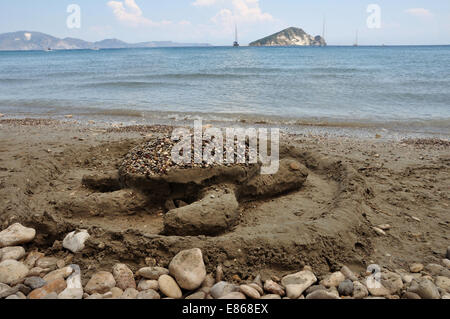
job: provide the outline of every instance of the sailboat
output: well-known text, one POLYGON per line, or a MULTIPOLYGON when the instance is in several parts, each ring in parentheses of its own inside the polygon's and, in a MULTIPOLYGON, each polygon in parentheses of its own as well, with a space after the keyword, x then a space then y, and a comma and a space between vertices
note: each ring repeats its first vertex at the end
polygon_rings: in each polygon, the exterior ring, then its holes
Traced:
POLYGON ((237 24, 235 27, 235 40, 233 44, 233 47, 239 47, 238 39, 238 35, 237 24))
POLYGON ((353 45, 354 47, 358 47, 359 46, 358 43, 358 29, 356 32, 356 36, 355 43, 353 45))

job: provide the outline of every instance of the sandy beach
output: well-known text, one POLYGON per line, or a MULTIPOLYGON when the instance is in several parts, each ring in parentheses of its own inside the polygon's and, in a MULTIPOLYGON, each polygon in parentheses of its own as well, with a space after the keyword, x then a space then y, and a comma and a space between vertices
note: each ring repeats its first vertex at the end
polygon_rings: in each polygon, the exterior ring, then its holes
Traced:
POLYGON ((71 262, 79 265, 83 270, 85 282, 95 271, 111 268, 116 262, 124 262, 134 270, 148 265, 150 256, 158 266, 165 267, 179 250, 195 247, 202 249, 207 271, 212 272, 222 264, 225 278, 231 280, 237 276, 242 280, 253 278, 257 273, 263 276, 284 276, 309 264, 320 277, 347 264, 355 273, 364 273, 369 264, 378 264, 391 270, 406 269, 413 263, 441 263, 449 243, 450 142, 436 139, 392 141, 379 136, 369 139, 328 136, 282 135, 281 154, 295 158, 308 169, 309 176, 301 189, 268 199, 241 202, 239 223, 230 230, 215 236, 164 236, 163 216, 166 211, 163 204, 147 204, 136 189, 90 189, 81 183, 84 176, 95 174, 116 174, 125 155, 134 147, 171 131, 170 126, 101 126, 73 121, 0 119, 0 224, 2 229, 16 222, 37 230, 36 239, 27 245, 27 250, 35 249, 60 258, 67 258, 69 253, 58 248, 65 235, 76 229, 87 229, 91 236, 83 253, 71 255, 71 262))

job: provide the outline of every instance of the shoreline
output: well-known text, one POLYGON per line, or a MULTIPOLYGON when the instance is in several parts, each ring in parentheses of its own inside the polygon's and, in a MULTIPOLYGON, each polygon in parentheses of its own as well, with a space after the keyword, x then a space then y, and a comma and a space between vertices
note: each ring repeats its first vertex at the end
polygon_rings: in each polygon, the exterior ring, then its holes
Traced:
POLYGON ((424 121, 414 120, 410 122, 402 121, 377 122, 340 120, 336 119, 291 119, 274 116, 265 116, 254 114, 212 114, 176 112, 125 110, 114 109, 95 112, 59 114, 14 114, 0 113, 0 121, 18 121, 30 119, 39 120, 45 119, 76 124, 82 126, 130 126, 139 125, 146 126, 157 125, 180 126, 190 127, 197 120, 202 120, 204 124, 211 124, 218 127, 256 127, 278 128, 283 131, 293 134, 297 134, 350 137, 368 139, 375 137, 390 140, 400 140, 410 138, 434 138, 446 140, 450 140, 450 131, 447 123, 450 119, 433 120, 425 121, 429 125, 433 122, 433 126, 423 126, 424 121))

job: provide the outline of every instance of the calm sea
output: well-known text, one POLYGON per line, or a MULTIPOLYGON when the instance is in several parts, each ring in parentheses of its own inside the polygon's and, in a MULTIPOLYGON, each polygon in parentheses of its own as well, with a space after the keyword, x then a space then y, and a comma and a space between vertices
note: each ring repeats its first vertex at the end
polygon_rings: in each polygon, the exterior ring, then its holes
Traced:
POLYGON ((380 127, 390 130, 450 134, 450 46, 401 47, 249 48, 212 47, 208 48, 174 48, 32 52, 0 52, 0 112, 12 116, 62 116, 66 113, 85 118, 112 117, 143 120, 158 120, 202 118, 206 120, 257 123, 281 123, 291 125, 317 124, 333 127, 380 127))

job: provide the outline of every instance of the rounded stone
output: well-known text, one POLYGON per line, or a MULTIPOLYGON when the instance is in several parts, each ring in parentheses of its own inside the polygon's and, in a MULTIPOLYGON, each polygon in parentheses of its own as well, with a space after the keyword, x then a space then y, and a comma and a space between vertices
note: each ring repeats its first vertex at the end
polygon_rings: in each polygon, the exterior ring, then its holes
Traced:
POLYGON ((306 299, 340 299, 336 295, 325 290, 317 290, 311 293, 312 294, 307 295, 306 299))
POLYGON ((241 285, 240 288, 240 292, 241 292, 245 295, 251 299, 260 299, 260 294, 257 290, 252 287, 248 285, 241 285))
POLYGON ((138 285, 137 290, 139 291, 143 291, 151 289, 157 291, 159 290, 159 285, 157 280, 141 280, 138 285))
POLYGON ((177 284, 177 283, 171 276, 167 275, 162 275, 158 280, 159 288, 162 293, 166 296, 175 299, 179 299, 182 297, 182 293, 180 288, 177 284))
POLYGON ((22 263, 15 260, 6 260, 0 263, 0 282, 8 285, 15 284, 20 282, 28 275, 29 271, 28 267, 27 267, 22 263))
POLYGON ((97 293, 103 294, 107 292, 112 288, 116 286, 116 282, 113 275, 109 272, 103 271, 101 271, 94 274, 86 285, 85 290, 88 294, 92 294, 97 293))
POLYGON ((147 290, 139 292, 136 298, 137 299, 161 299, 160 295, 155 291, 151 289, 150 289, 148 290, 147 290))
POLYGON ((85 248, 85 243, 90 237, 90 236, 86 230, 83 230, 79 232, 72 232, 67 235, 64 239, 62 244, 64 248, 68 249, 69 250, 74 253, 75 253, 79 252, 85 248))
POLYGON ((35 276, 33 277, 29 277, 25 279, 24 284, 34 290, 42 287, 47 283, 45 280, 40 277, 35 276))
POLYGON ((161 275, 167 275, 169 274, 169 270, 165 268, 159 267, 143 267, 145 268, 141 268, 137 273, 137 275, 150 280, 158 280, 161 275))
POLYGON ((346 279, 343 273, 339 271, 326 276, 322 281, 321 284, 325 286, 326 288, 337 287, 338 287, 340 283, 344 281, 346 279))
POLYGON ((121 299, 136 299, 139 293, 140 292, 133 288, 127 288, 123 293, 120 298, 121 299))
POLYGON ((234 299, 238 300, 242 299, 246 299, 246 297, 243 293, 239 292, 232 292, 218 299, 232 300, 234 299))
POLYGON ((228 283, 223 281, 221 281, 213 286, 210 290, 210 294, 213 298, 218 299, 232 292, 237 292, 239 291, 239 287, 233 284, 228 283))
POLYGON ((127 265, 123 264, 116 264, 113 268, 113 275, 116 282, 116 286, 124 290, 128 288, 132 288, 136 289, 136 283, 134 279, 134 275, 127 265))
POLYGON ((417 273, 421 272, 424 268, 424 265, 419 263, 415 263, 411 265, 410 264, 410 269, 411 273, 417 273))
POLYGON ((206 277, 206 271, 202 253, 200 249, 194 248, 195 249, 186 250, 182 251, 175 256, 169 265, 169 272, 176 280, 179 286, 184 289, 189 290, 194 290, 200 287, 206 277))
POLYGON ((6 229, 0 232, 0 248, 4 247, 22 245, 20 244, 25 244, 33 240, 36 234, 36 232, 34 229, 25 227, 18 223, 17 223, 10 226, 6 229))
POLYGON ((342 296, 352 296, 354 288, 354 286, 352 281, 348 279, 345 280, 339 284, 338 289, 339 294, 342 296))
POLYGON ((285 291, 282 286, 271 280, 266 280, 264 284, 264 290, 272 294, 276 294, 283 297, 284 295, 285 297, 285 291))
POLYGON ((282 284, 285 288, 287 297, 291 299, 298 299, 303 293, 307 289, 316 282, 317 282, 317 278, 315 276, 310 270, 305 270, 300 272, 283 277, 281 281, 282 284))
POLYGON ((14 246, 16 247, 7 247, 0 249, 0 262, 3 261, 10 259, 8 260, 18 260, 25 256, 25 250, 24 248, 19 246, 14 246))

